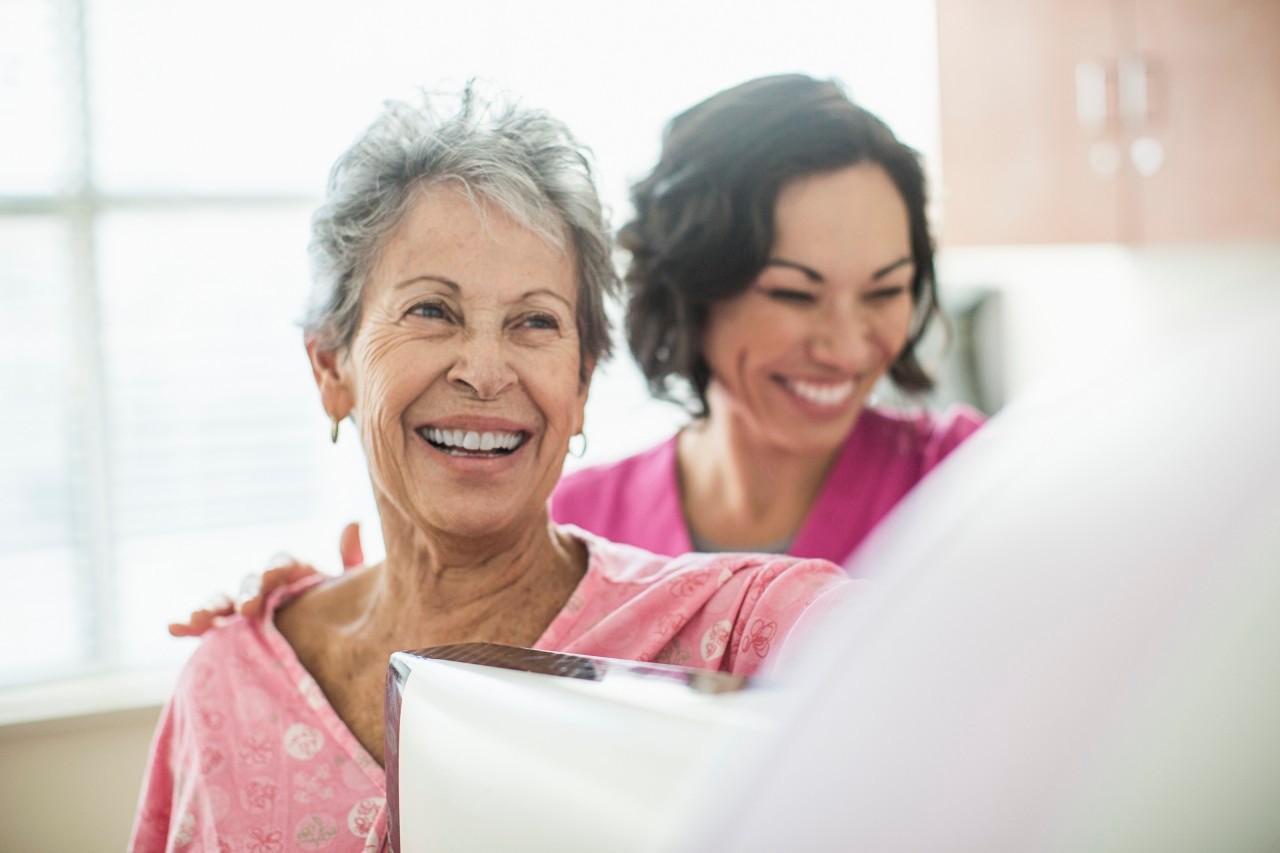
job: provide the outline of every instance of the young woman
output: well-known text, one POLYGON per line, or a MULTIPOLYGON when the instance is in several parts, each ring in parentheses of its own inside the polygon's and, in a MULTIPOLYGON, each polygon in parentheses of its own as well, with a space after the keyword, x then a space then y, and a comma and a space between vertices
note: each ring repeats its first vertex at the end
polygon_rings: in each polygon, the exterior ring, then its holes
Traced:
POLYGON ((918 156, 873 115, 852 102, 836 84, 799 75, 760 78, 716 94, 674 118, 666 129, 661 157, 651 174, 633 187, 635 218, 620 231, 620 244, 629 251, 627 333, 631 350, 656 395, 686 403, 695 419, 672 439, 626 460, 574 473, 561 481, 552 498, 553 518, 659 553, 698 551, 766 551, 844 561, 894 505, 983 421, 975 411, 958 407, 942 416, 896 413, 869 406, 874 387, 885 376, 905 393, 927 392, 933 383, 917 359, 916 347, 937 312, 932 243, 926 218, 925 182, 918 156))

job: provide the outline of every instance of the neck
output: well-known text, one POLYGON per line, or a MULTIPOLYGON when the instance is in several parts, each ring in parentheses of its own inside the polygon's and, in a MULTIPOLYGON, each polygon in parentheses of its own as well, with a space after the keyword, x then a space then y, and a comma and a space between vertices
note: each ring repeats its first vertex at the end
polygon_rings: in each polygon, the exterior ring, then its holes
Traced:
POLYGON ((720 399, 713 386, 709 391, 710 414, 686 428, 678 438, 678 467, 686 519, 695 532, 720 546, 738 548, 767 545, 795 535, 816 499, 839 449, 824 454, 800 453, 780 446, 755 432, 746 420, 735 415, 731 401, 720 399))
POLYGON ((383 530, 387 553, 385 562, 372 570, 365 592, 359 631, 402 638, 419 635, 437 645, 443 636, 511 643, 514 635, 532 634, 526 641, 532 643, 572 592, 585 569, 585 551, 579 543, 563 535, 551 524, 544 510, 524 525, 479 536, 458 536, 437 531, 423 532, 389 508, 382 508, 383 530))
POLYGON ((481 537, 464 537, 422 533, 380 500, 387 560, 379 565, 346 574, 281 610, 275 624, 294 648, 302 665, 315 677, 332 706, 374 758, 382 762, 384 726, 382 708, 388 656, 395 651, 467 642, 488 642, 527 647, 533 645, 570 597, 586 566, 586 548, 550 525, 544 510, 520 528, 481 537))

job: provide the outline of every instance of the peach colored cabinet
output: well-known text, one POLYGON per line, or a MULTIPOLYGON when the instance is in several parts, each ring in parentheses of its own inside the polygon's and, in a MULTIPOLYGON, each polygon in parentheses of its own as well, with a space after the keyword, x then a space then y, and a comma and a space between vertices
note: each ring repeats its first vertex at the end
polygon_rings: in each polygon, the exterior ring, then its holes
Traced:
POLYGON ((1158 243, 1280 239, 1280 0, 937 0, 943 168, 941 238, 945 245, 1088 242, 1158 243))

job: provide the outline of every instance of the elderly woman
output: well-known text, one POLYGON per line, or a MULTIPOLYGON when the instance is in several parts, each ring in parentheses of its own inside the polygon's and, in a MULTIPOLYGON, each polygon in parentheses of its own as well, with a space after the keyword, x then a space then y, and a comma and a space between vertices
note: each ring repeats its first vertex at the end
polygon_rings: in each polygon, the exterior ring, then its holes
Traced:
POLYGON ((606 229, 586 158, 563 126, 542 113, 484 103, 467 91, 457 113, 394 103, 336 163, 326 200, 313 219, 314 286, 304 326, 306 349, 332 433, 350 420, 365 450, 386 546, 386 561, 329 580, 314 575, 272 592, 258 616, 232 618, 206 636, 184 671, 159 723, 130 849, 280 850, 285 848, 378 849, 384 841, 383 692, 388 656, 394 651, 474 640, 686 665, 749 674, 768 660, 818 599, 828 602, 850 584, 832 563, 741 555, 661 557, 548 521, 547 500, 560 474, 569 439, 580 430, 591 371, 609 349, 603 300, 615 283, 606 229))

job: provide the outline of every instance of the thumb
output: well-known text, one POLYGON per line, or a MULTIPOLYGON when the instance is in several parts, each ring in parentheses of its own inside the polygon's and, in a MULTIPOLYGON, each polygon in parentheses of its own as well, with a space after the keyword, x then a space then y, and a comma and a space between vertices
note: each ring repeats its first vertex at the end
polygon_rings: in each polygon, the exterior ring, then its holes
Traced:
POLYGON ((344 528, 340 537, 339 549, 344 570, 349 570, 362 567, 364 560, 358 522, 351 522, 344 528))

